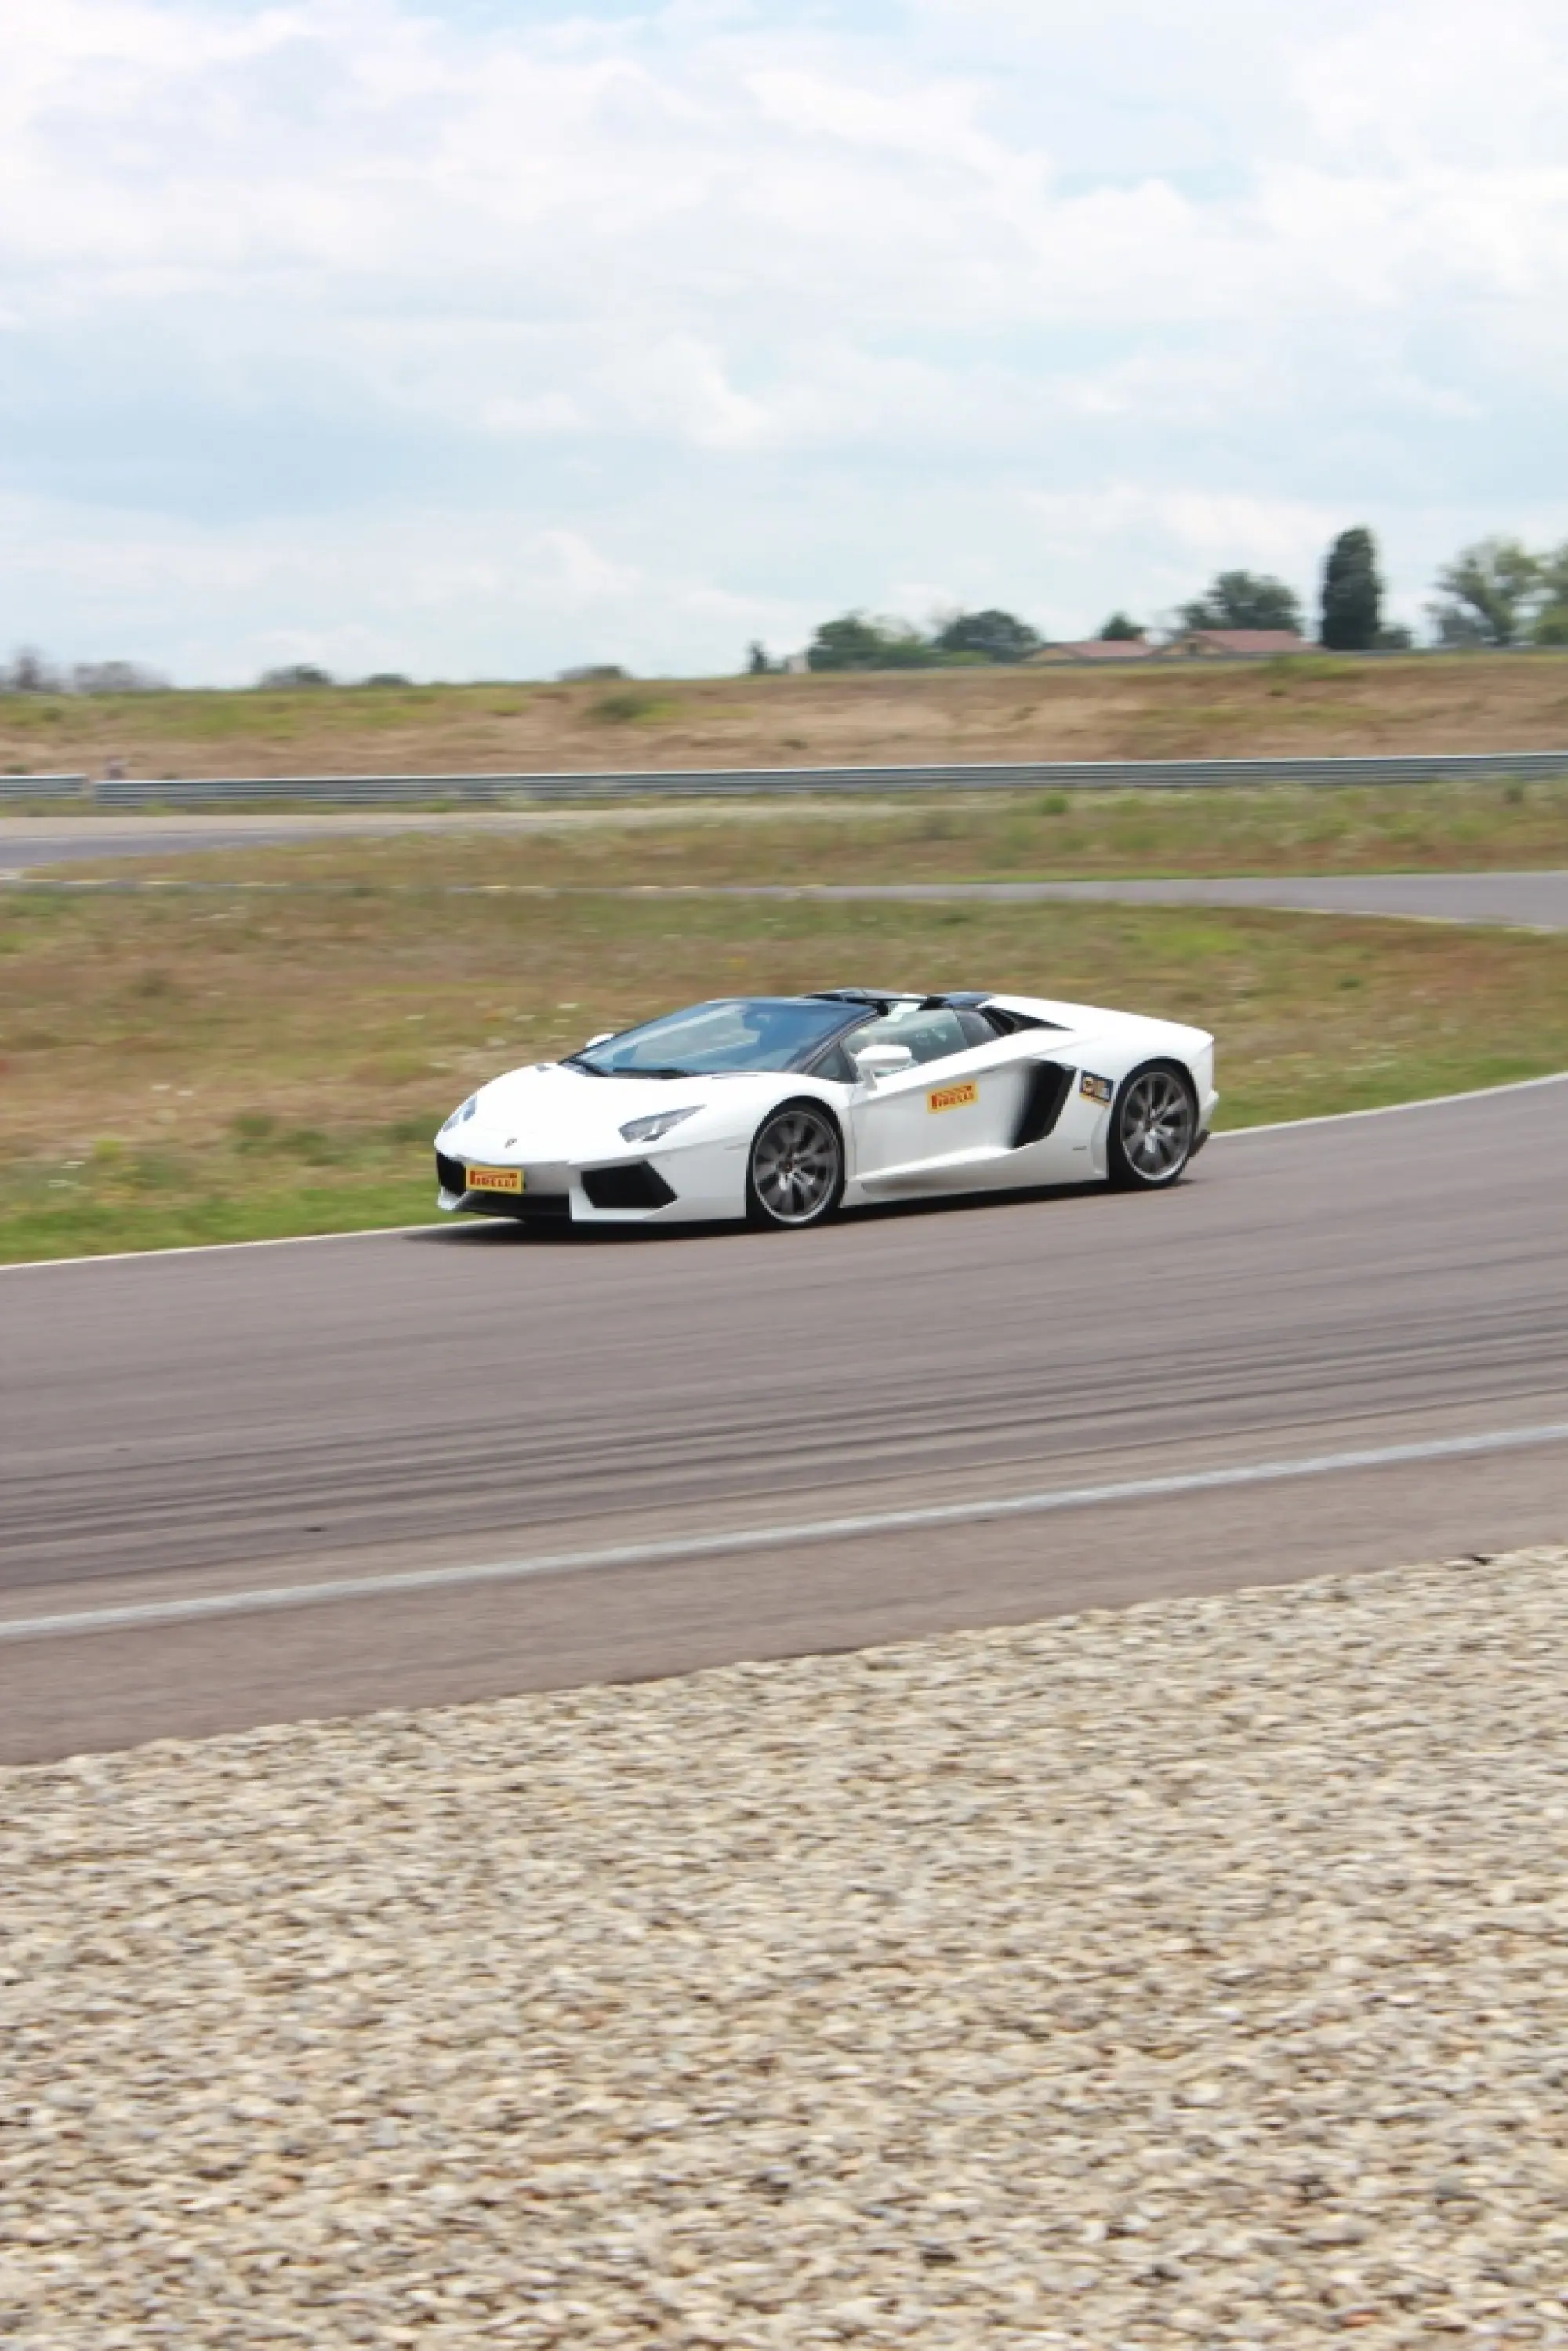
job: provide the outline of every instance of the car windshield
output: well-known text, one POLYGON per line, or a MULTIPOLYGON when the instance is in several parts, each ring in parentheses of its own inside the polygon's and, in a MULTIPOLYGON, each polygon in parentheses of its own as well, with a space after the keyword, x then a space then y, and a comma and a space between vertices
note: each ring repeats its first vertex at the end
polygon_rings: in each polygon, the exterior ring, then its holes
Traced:
POLYGON ((718 1000, 693 1007, 628 1030, 569 1057, 570 1065, 600 1075, 658 1077, 756 1071, 785 1071, 801 1065, 844 1027, 851 1008, 841 1002, 764 998, 718 1000))

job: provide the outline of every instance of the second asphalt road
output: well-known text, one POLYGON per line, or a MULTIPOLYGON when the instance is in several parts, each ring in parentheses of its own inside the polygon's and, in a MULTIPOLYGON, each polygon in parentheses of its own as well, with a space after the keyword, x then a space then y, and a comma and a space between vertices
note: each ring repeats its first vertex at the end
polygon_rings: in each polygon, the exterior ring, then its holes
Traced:
MULTIPOLYGON (((1141 903, 1194 903, 1568 929, 1568 872, 1546 872, 1097 880, 872 886, 845 884, 760 893, 843 898, 942 899, 951 897, 1027 903, 1082 899, 1141 903)), ((570 822, 591 825, 606 820, 600 810, 559 811, 492 817, 320 815, 308 818, 78 818, 68 820, 0 818, 0 876, 102 858, 264 847, 326 838, 426 831, 504 832, 570 822)), ((627 811, 616 811, 615 822, 635 820, 627 811)))
POLYGON ((0 1274, 0 1517, 6 1532, 0 1624, 364 1574, 393 1579, 372 1596, 200 1621, 0 1640, 0 1755, 37 1757, 156 1735, 834 1646, 1184 1590, 1550 1539, 1568 1529, 1568 1444, 1337 1469, 1296 1481, 1088 1504, 1036 1520, 986 1520, 985 1504, 1026 1491, 1104 1487, 1283 1458, 1425 1447, 1568 1422, 1568 1083, 1217 1142, 1176 1193, 1145 1198, 1094 1194, 853 1219, 814 1235, 546 1239, 489 1228, 14 1270, 0 1274), (399 1572, 652 1542, 669 1547, 648 1563, 421 1592, 398 1589, 399 1572), (712 1538, 836 1515, 967 1505, 972 1524, 726 1552, 712 1538))

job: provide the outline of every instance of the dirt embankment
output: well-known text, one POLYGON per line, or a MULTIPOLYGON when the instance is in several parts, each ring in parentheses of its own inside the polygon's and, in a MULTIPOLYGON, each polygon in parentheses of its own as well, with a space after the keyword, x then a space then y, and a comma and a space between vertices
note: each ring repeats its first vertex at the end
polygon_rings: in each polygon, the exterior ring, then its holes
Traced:
POLYGON ((317 689, 291 694, 195 692, 114 698, 0 696, 0 772, 101 772, 115 759, 141 777, 187 778, 322 773, 431 773, 1282 755, 1559 748, 1568 738, 1568 653, 1356 661, 1313 655, 1252 664, 1165 664, 1107 675, 1075 669, 984 670, 894 675, 821 675, 608 684, 317 689))

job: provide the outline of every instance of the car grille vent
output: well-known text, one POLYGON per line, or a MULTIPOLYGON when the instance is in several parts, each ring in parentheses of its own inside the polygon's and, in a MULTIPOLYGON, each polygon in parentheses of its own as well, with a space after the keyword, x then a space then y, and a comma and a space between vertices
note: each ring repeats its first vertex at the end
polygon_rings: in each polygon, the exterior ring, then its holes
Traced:
POLYGON ((594 1207, 601 1209, 651 1209, 664 1207, 677 1197, 674 1190, 655 1168, 645 1162, 584 1172, 581 1181, 585 1195, 594 1207))
POLYGON ((438 1151, 436 1155, 436 1169, 441 1187, 449 1192, 462 1194, 466 1188, 466 1167, 438 1151))

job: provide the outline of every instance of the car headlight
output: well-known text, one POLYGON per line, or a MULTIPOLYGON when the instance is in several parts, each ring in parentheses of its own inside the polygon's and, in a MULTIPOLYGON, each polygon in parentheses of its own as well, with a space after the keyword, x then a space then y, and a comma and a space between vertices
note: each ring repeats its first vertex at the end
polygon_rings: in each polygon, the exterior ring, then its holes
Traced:
POLYGON ((444 1122, 440 1133, 444 1134, 456 1126, 472 1119, 476 1110, 479 1095, 474 1094, 444 1122))
POLYGON ((646 1144, 658 1140, 685 1120, 695 1114, 698 1104, 662 1112, 632 1120, 621 1126, 618 1132, 628 1144, 646 1144))

